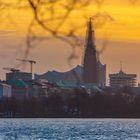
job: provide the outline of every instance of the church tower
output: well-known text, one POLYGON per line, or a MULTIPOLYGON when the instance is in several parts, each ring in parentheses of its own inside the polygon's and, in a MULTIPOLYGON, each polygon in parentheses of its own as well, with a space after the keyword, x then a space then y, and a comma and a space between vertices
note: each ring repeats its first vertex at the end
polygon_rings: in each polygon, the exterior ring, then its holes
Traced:
POLYGON ((84 55, 83 66, 83 74, 82 78, 84 83, 92 83, 96 85, 98 85, 98 81, 99 79, 98 74, 99 76, 98 71, 98 64, 97 55, 95 43, 94 34, 94 30, 93 30, 91 18, 90 19, 88 23, 88 26, 86 38, 85 49, 84 55))

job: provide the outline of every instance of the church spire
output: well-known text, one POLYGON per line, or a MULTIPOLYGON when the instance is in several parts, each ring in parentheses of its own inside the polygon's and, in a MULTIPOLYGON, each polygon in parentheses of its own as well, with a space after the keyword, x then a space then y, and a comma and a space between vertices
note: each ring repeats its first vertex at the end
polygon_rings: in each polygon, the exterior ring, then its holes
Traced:
POLYGON ((90 17, 88 24, 87 36, 86 41, 86 47, 89 48, 91 47, 95 49, 95 45, 94 40, 95 42, 94 36, 94 32, 92 23, 92 19, 90 17))
POLYGON ((85 51, 84 54, 83 70, 83 82, 86 83, 92 83, 98 85, 98 69, 97 54, 94 41, 95 41, 94 38, 94 34, 92 24, 91 17, 88 23, 88 27, 86 37, 85 51))

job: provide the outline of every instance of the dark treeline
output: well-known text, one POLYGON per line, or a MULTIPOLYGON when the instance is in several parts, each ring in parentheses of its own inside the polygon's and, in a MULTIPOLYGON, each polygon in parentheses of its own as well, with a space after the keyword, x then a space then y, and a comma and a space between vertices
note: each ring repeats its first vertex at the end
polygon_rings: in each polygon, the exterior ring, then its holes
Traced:
POLYGON ((93 93, 89 95, 85 91, 81 90, 74 90, 74 92, 69 94, 65 93, 51 93, 51 95, 46 98, 39 99, 35 99, 33 98, 20 101, 15 99, 2 99, 0 102, 0 112, 1 117, 31 117, 35 118, 40 117, 63 117, 82 117, 80 118, 89 117, 126 117, 130 118, 132 117, 139 118, 140 116, 140 94, 136 96, 131 91, 131 89, 127 88, 125 88, 121 90, 114 94, 110 93, 110 92, 107 88, 104 93, 93 93))

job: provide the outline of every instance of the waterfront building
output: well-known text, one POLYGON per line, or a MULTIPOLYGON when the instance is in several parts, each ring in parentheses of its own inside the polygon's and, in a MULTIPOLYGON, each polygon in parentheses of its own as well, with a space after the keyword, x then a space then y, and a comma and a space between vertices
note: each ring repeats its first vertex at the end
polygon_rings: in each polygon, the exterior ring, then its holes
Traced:
POLYGON ((7 84, 3 83, 0 83, 0 98, 10 98, 12 95, 11 86, 7 84))
POLYGON ((7 81, 7 84, 11 85, 12 89, 12 97, 17 99, 20 100, 26 99, 28 96, 28 85, 22 80, 11 80, 7 81))
POLYGON ((57 82, 61 81, 70 82, 80 82, 81 80, 82 73, 83 67, 79 65, 76 66, 76 67, 68 71, 64 72, 53 71, 49 71, 45 73, 40 75, 36 74, 35 75, 35 79, 37 80, 41 79, 45 79, 49 81, 53 81, 57 82))
POLYGON ((28 85, 28 98, 31 98, 29 99, 34 98, 44 98, 48 97, 48 92, 47 81, 46 80, 42 80, 41 82, 41 80, 37 81, 33 80, 29 80, 31 81, 26 81, 26 82, 28 85))
POLYGON ((121 70, 117 73, 113 74, 109 74, 110 82, 110 86, 113 87, 121 87, 125 86, 134 87, 136 86, 136 81, 137 75, 135 74, 127 74, 121 70))
POLYGON ((22 80, 27 81, 32 79, 32 74, 30 73, 18 71, 14 72, 12 72, 6 73, 6 81, 11 80, 22 80))
POLYGON ((99 60, 98 62, 98 72, 99 76, 98 79, 99 77, 98 86, 101 87, 105 87, 106 85, 106 64, 102 64, 99 60))

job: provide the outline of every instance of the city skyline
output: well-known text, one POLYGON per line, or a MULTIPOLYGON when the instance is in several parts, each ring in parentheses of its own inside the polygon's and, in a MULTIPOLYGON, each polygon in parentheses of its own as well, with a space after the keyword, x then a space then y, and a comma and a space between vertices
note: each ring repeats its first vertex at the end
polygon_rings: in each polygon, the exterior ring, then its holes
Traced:
POLYGON ((101 139, 115 140, 120 139, 140 139, 140 62, 140 0, 0 0, 0 119, 0 140, 20 139, 49 140, 86 139, 84 140, 101 139))
MULTIPOLYGON (((60 58, 61 56, 61 59, 59 60, 57 59, 58 64, 54 63, 56 62, 56 59, 54 59, 52 60, 52 64, 48 63, 47 62, 46 66, 42 59, 42 61, 42 62, 37 59, 36 58, 37 54, 36 56, 38 50, 36 50, 37 48, 34 49, 32 53, 33 55, 32 59, 33 58, 38 61, 37 62, 37 63, 34 67, 34 69, 35 73, 40 74, 42 74, 46 72, 46 71, 55 70, 61 72, 69 71, 71 69, 77 65, 81 65, 82 61, 82 55, 83 51, 81 50, 80 49, 80 54, 81 56, 72 63, 74 65, 70 66, 68 64, 68 58, 70 51, 71 53, 71 48, 69 48, 69 52, 67 52, 68 48, 64 46, 62 48, 60 45, 59 53, 61 54, 58 54, 55 50, 55 46, 54 46, 51 48, 47 47, 49 51, 52 53, 47 55, 51 58, 53 54, 57 57, 60 58), (64 51, 63 48, 66 48, 65 52, 67 53, 64 56, 63 51, 64 51), (42 67, 43 67, 43 69, 39 69, 42 67)), ((111 59, 107 51, 106 50, 101 56, 100 58, 102 62, 107 64, 107 83, 109 82, 108 79, 108 74, 111 73, 115 73, 119 71, 120 69, 120 60, 124 60, 122 59, 119 60, 119 56, 114 56, 114 58, 113 58, 115 63, 105 63, 107 62, 106 59, 111 59), (107 58, 105 57, 103 56, 107 56, 107 58)), ((127 61, 127 57, 125 57, 125 61, 123 61, 123 70, 128 73, 134 73, 138 74, 138 77, 140 74, 138 69, 136 71, 133 66, 129 68, 129 65, 133 63, 133 65, 137 66, 138 67, 138 65, 133 62, 134 60, 127 61)), ((16 66, 17 61, 15 60, 17 59, 14 59, 12 60, 13 64, 9 61, 7 64, 8 65, 3 65, 1 68, 1 72, 0 74, 2 79, 5 79, 5 72, 7 72, 3 70, 3 67, 10 67, 16 66), (3 72, 3 77, 2 75, 3 72)), ((25 71, 29 72, 30 70, 30 68, 28 64, 25 64, 27 65, 23 67, 23 66, 19 68, 23 71, 25 71)), ((45 56, 46 52, 42 52, 44 53, 43 59, 45 59, 45 56)), ((118 48, 113 48, 114 51, 118 50, 118 48)), ((134 49, 129 47, 128 46, 129 50, 133 50, 134 49)), ((122 51, 120 55, 123 55, 124 51, 122 51)), ((98 47, 98 41, 96 46, 98 47)), ((110 48, 108 46, 107 50, 110 48)), ((133 51, 129 52, 131 53, 132 52, 133 54, 133 51)), ((119 52, 116 53, 119 54, 119 52)), ((41 55, 37 55, 39 56, 41 56, 41 55)), ((50 61, 48 60, 47 60, 48 62, 50 61)), ((127 45, 129 46, 128 43, 127 45)), ((111 47, 110 49, 112 49, 111 47)), ((138 55, 137 56, 138 58, 138 55)), ((139 79, 138 80, 139 82, 139 79)))
MULTIPOLYGON (((124 2, 118 1, 116 2, 112 1, 108 1, 103 4, 99 12, 104 14, 108 14, 112 17, 112 21, 107 22, 104 26, 100 27, 95 26, 96 45, 99 50, 105 41, 103 40, 107 40, 107 46, 105 50, 101 55, 100 58, 102 62, 107 64, 107 74, 112 73, 118 72, 120 68, 119 62, 123 60, 124 70, 128 73, 136 73, 140 76, 140 66, 138 65, 139 61, 139 48, 140 44, 139 39, 140 41, 139 20, 140 15, 139 8, 140 6, 138 1, 134 6, 129 2, 124 2)), ((15 23, 15 25, 11 24, 11 22, 3 16, 3 20, 1 24, 1 36, 0 40, 1 44, 0 43, 1 51, 0 55, 1 61, 0 59, 1 67, 0 72, 0 76, 3 80, 5 72, 1 69, 8 66, 13 67, 17 65, 16 58, 23 56, 26 44, 25 43, 25 37, 23 37, 23 33, 25 33, 27 29, 27 25, 29 23, 31 15, 31 11, 28 9, 23 15, 23 10, 17 14, 16 9, 11 13, 11 17, 15 23), (16 19, 15 12, 19 18, 18 22, 16 19), (28 21, 27 24, 21 24, 26 22, 24 21, 28 21), (22 45, 24 47, 18 47, 22 45), (24 25, 24 28, 20 28, 23 26, 24 25)), ((68 45, 63 42, 53 39, 51 40, 40 43, 34 48, 32 50, 29 56, 31 59, 35 59, 38 63, 35 67, 35 72, 40 74, 50 70, 67 71, 71 68, 76 66, 77 64, 81 64, 82 60, 82 54, 83 48, 77 49, 77 53, 79 58, 72 61, 71 67, 68 63, 68 58, 72 50, 68 45)), ((76 23, 80 20, 81 23, 84 23, 81 12, 77 11, 71 16, 72 22, 76 23), (79 16, 79 19, 74 19, 79 16)), ((95 15, 98 10, 98 7, 91 5, 86 8, 86 14, 88 18, 91 14, 95 15)), ((85 26, 80 32, 83 39, 86 31, 86 23, 85 26)), ((25 67, 19 67, 23 70, 29 71, 28 65, 25 67)), ((9 12, 7 10, 6 14, 9 12)), ((140 79, 137 80, 140 81, 140 79)))

